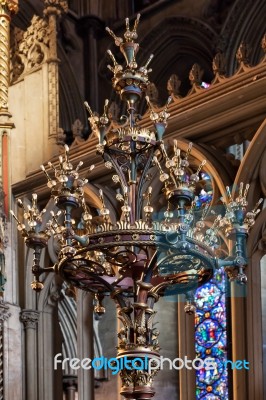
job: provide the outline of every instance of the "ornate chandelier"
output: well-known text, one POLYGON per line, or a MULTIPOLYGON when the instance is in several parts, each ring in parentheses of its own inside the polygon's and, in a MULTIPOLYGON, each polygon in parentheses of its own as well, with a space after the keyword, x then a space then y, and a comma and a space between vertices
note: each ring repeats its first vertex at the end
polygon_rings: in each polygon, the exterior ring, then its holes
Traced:
MULTIPOLYGON (((252 211, 247 211, 247 194, 249 185, 240 185, 237 197, 233 198, 229 189, 221 201, 224 206, 224 212, 209 219, 210 203, 199 209, 197 193, 201 172, 204 168, 205 160, 197 167, 190 161, 192 144, 188 144, 187 152, 180 151, 175 140, 173 148, 166 149, 163 138, 169 116, 168 107, 172 98, 161 111, 155 110, 146 95, 146 99, 153 128, 142 128, 137 104, 146 93, 149 84, 148 67, 154 55, 140 68, 135 60, 139 47, 137 40, 138 15, 131 31, 127 18, 124 38, 117 37, 111 30, 106 28, 125 58, 124 66, 119 64, 109 49, 108 53, 114 64, 108 68, 113 72, 112 86, 127 105, 127 117, 118 122, 114 121, 108 111, 108 101, 105 102, 103 116, 97 116, 85 102, 89 115, 89 121, 93 132, 98 138, 97 152, 102 156, 107 170, 113 170, 112 184, 117 186, 116 200, 120 203, 118 219, 112 215, 106 204, 105 194, 99 189, 101 207, 98 211, 98 217, 94 218, 84 196, 84 186, 89 182, 78 174, 83 162, 74 167, 69 158, 69 148, 65 145, 65 153, 56 164, 48 163, 48 167, 42 166, 58 212, 52 214, 49 223, 42 222, 45 210, 39 211, 37 204, 37 194, 32 194, 32 205, 25 207, 20 199, 17 204, 24 209, 24 224, 12 213, 27 246, 34 251, 32 288, 38 292, 44 287, 39 277, 46 272, 56 272, 70 285, 93 293, 95 297, 95 312, 104 313, 102 299, 109 294, 119 308, 119 317, 123 325, 119 332, 118 359, 155 359, 159 357, 158 330, 153 327, 154 305, 160 297, 171 293, 185 293, 187 297, 186 313, 194 312, 193 292, 200 286, 210 280, 216 268, 224 267, 232 279, 246 283, 244 269, 247 263, 246 254, 246 238, 259 210, 260 200, 252 211), (56 240, 60 246, 57 265, 47 268, 40 267, 41 250, 47 246, 49 240, 56 240), (151 177, 161 185, 166 209, 160 214, 155 212, 156 199, 152 193, 151 177), (231 254, 223 259, 218 258, 221 234, 232 241, 231 254)), ((148 399, 154 396, 153 379, 159 368, 155 368, 151 371, 145 367, 131 370, 123 368, 120 373, 122 381, 121 394, 128 399, 148 399)))

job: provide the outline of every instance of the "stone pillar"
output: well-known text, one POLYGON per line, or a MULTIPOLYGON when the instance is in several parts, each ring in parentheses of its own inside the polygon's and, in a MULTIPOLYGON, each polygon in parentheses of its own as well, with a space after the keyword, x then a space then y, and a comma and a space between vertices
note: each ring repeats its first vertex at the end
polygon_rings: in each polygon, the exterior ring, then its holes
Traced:
POLYGON ((62 352, 62 340, 63 340, 58 317, 58 302, 61 298, 61 279, 56 275, 49 275, 46 279, 46 286, 47 290, 44 289, 39 295, 38 304, 38 309, 40 313, 40 317, 38 327, 38 393, 37 400, 58 400, 63 398, 63 384, 62 365, 55 369, 54 364, 54 359, 55 355, 62 352))
POLYGON ((18 12, 18 1, 5 0, 1 0, 0 5, 0 34, 1 38, 0 45, 0 62, 1 66, 0 75, 0 116, 5 115, 10 116, 8 109, 8 94, 10 71, 10 22, 11 12, 18 12))
POLYGON ((34 310, 30 310, 26 309, 26 310, 21 311, 21 321, 24 325, 25 333, 25 357, 26 387, 26 396, 27 400, 35 400, 38 398, 37 387, 37 381, 38 383, 37 374, 37 326, 39 318, 39 312, 34 310))
POLYGON ((10 189, 9 180, 9 169, 7 156, 8 152, 8 140, 10 132, 14 125, 11 121, 11 115, 9 111, 8 103, 10 79, 10 30, 11 14, 18 11, 18 1, 6 0, 1 0, 0 5, 0 63, 1 67, 0 72, 0 143, 1 165, 1 173, 0 180, 6 195, 4 207, 6 212, 9 207, 9 193, 10 189))
MULTIPOLYGON (((93 344, 93 299, 91 294, 80 290, 78 290, 77 301, 77 357, 80 359, 88 358, 93 359, 94 357, 93 344)), ((87 370, 80 368, 78 371, 78 396, 79 400, 94 400, 94 374, 93 369, 87 370)))
POLYGON ((58 152, 57 144, 62 144, 62 131, 59 127, 59 63, 60 61, 57 54, 57 18, 62 14, 68 11, 67 1, 63 0, 44 0, 45 5, 44 14, 48 19, 50 36, 49 47, 49 59, 47 60, 48 66, 48 74, 49 84, 48 92, 49 100, 48 98, 49 116, 49 136, 50 148, 51 150, 49 156, 51 157, 58 152))
POLYGON ((104 23, 96 16, 89 15, 81 18, 77 23, 77 30, 79 34, 83 37, 84 47, 84 52, 83 50, 84 58, 85 84, 85 96, 90 106, 93 111, 99 111, 99 96, 98 73, 98 63, 97 40, 103 35, 104 29, 104 23))
POLYGON ((4 354, 3 350, 4 346, 4 322, 12 315, 8 312, 9 308, 1 298, 0 303, 0 400, 4 400, 5 399, 4 386, 4 358, 4 354))
MULTIPOLYGON (((186 355, 189 360, 192 360, 196 358, 195 347, 195 315, 190 315, 186 314, 184 310, 185 302, 184 295, 178 295, 178 327, 179 349, 179 353, 178 358, 184 359, 186 355)), ((179 378, 180 396, 180 400, 194 400, 196 395, 196 380, 195 371, 193 368, 190 370, 186 368, 181 368, 179 378)))
POLYGON ((66 399, 64 400, 75 400, 75 394, 77 390, 77 378, 73 376, 64 376, 63 381, 64 392, 66 395, 66 399))
MULTIPOLYGON (((235 282, 231 282, 231 321, 232 343, 232 361, 235 362, 238 360, 246 360, 246 328, 245 323, 246 319, 245 302, 246 304, 245 293, 246 288, 244 285, 240 285, 235 282)), ((247 392, 247 378, 246 376, 247 372, 244 368, 239 370, 234 368, 232 372, 233 380, 233 393, 232 393, 234 400, 241 400, 246 398, 247 392)))
MULTIPOLYGON (((262 280, 264 281, 264 277, 262 278, 262 273, 265 277, 266 257, 266 230, 262 235, 262 239, 259 243, 258 250, 250 257, 247 272, 247 295, 245 300, 246 306, 246 317, 238 327, 238 335, 246 329, 246 343, 245 348, 247 354, 245 358, 249 364, 249 368, 246 372, 247 387, 248 389, 247 396, 249 400, 263 399, 263 394, 266 399, 266 384, 263 366, 265 369, 263 357, 265 343, 263 343, 263 332, 266 328, 262 305, 265 300, 265 293, 262 286, 262 280), (248 325, 245 321, 249 321, 248 325)), ((257 243, 251 238, 254 248, 256 248, 253 243, 257 243)))

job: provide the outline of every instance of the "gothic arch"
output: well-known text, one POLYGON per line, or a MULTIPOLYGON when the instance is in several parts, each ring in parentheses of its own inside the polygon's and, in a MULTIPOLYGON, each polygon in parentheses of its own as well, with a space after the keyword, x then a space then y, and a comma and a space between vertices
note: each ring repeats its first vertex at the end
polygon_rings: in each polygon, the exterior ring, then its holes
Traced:
MULTIPOLYGON (((256 219, 256 222, 250 233, 248 240, 248 266, 246 271, 248 279, 247 286, 247 297, 240 302, 238 299, 232 299, 236 306, 239 332, 243 333, 238 339, 243 346, 239 347, 236 345, 239 358, 246 357, 250 363, 253 374, 247 374, 246 378, 248 391, 248 398, 252 399, 263 398, 263 383, 262 353, 263 345, 262 334, 261 275, 260 262, 262 257, 266 251, 265 241, 266 225, 265 221, 266 217, 266 210, 264 205, 264 208, 256 219), (244 321, 249 321, 247 325, 244 321)), ((266 134, 266 121, 265 119, 253 138, 246 152, 239 169, 234 184, 235 188, 239 187, 240 182, 250 183, 250 189, 248 195, 248 202, 251 209, 261 196, 266 198, 265 185, 266 178, 265 174, 266 134)))
POLYGON ((237 63, 235 55, 240 44, 244 41, 250 46, 250 64, 257 64, 260 60, 263 54, 260 44, 260 42, 265 32, 265 22, 263 16, 266 12, 266 4, 264 1, 256 0, 257 1, 249 0, 237 0, 234 4, 223 26, 220 37, 217 43, 217 48, 224 51, 227 68, 226 69, 228 74, 232 75, 235 71, 237 67, 237 63))
POLYGON ((153 52, 155 56, 156 72, 151 73, 151 80, 159 86, 161 90, 166 90, 166 83, 172 73, 177 74, 182 82, 186 82, 186 87, 183 88, 184 94, 188 88, 188 78, 189 72, 193 64, 197 63, 205 72, 202 80, 211 81, 213 75, 211 67, 214 54, 214 45, 217 35, 213 29, 203 22, 196 19, 181 17, 171 17, 163 20, 149 33, 145 37, 140 43, 142 54, 140 62, 142 64, 153 52))
POLYGON ((265 168, 263 168, 263 161, 265 161, 266 141, 265 142, 266 134, 266 120, 264 120, 251 141, 242 161, 236 176, 235 181, 235 185, 237 188, 241 181, 242 182, 250 183, 251 185, 248 196, 249 204, 254 204, 255 201, 260 197, 262 192, 266 197, 266 179, 265 168))

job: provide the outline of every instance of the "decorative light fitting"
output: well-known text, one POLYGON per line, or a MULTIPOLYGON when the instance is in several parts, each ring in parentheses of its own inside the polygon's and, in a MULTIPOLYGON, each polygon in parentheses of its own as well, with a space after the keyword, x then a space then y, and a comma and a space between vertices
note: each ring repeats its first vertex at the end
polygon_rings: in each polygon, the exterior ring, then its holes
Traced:
MULTIPOLYGON (((128 117, 121 122, 114 122, 108 112, 108 101, 105 102, 103 115, 99 117, 85 104, 89 112, 89 121, 93 132, 98 138, 97 152, 103 157, 106 168, 115 171, 111 181, 119 187, 116 197, 119 205, 120 218, 115 219, 106 205, 105 195, 101 189, 99 195, 101 206, 97 222, 92 215, 84 197, 84 187, 88 181, 79 176, 80 163, 74 168, 69 158, 69 148, 65 145, 65 155, 59 157, 59 163, 55 165, 48 163, 48 168, 41 167, 47 178, 52 197, 58 209, 58 213, 52 213, 50 221, 46 224, 41 221, 45 210, 38 211, 36 194, 32 194, 32 206, 24 207, 22 201, 18 200, 18 205, 23 208, 26 224, 22 223, 13 215, 28 247, 32 248, 34 252, 32 289, 38 291, 42 290, 41 274, 52 271, 58 273, 71 286, 95 293, 95 312, 104 313, 102 301, 105 295, 110 295, 119 307, 119 317, 124 325, 119 332, 118 358, 159 358, 158 330, 153 327, 154 305, 160 297, 172 293, 186 293, 188 301, 185 310, 193 313, 193 291, 211 279, 216 268, 225 267, 231 277, 233 269, 238 271, 236 278, 240 283, 245 283, 246 241, 249 229, 259 211, 260 200, 252 211, 247 212, 247 199, 248 185, 244 188, 242 183, 237 198, 233 199, 229 190, 223 201, 225 208, 224 214, 216 216, 211 225, 205 222, 210 206, 204 206, 200 218, 197 203, 197 187, 205 160, 195 169, 190 164, 191 142, 186 152, 182 152, 174 141, 173 149, 167 150, 163 138, 169 116, 168 109, 171 97, 162 111, 155 111, 146 95, 153 129, 142 128, 136 106, 147 90, 152 54, 144 66, 138 67, 136 56, 139 49, 137 38, 138 15, 131 31, 127 18, 124 39, 118 37, 107 27, 108 32, 114 39, 125 59, 125 66, 119 64, 109 49, 108 53, 114 64, 108 68, 113 72, 112 86, 127 105, 128 117), (49 240, 57 240, 60 246, 57 264, 50 268, 40 267, 40 251, 47 246, 49 240), (153 196, 150 176, 159 180, 165 200, 165 210, 161 218, 156 218, 153 205, 157 201, 153 196), (219 238, 221 231, 233 242, 232 253, 225 259, 218 259, 219 238), (81 210, 79 220, 73 220, 73 210, 81 210)), ((136 370, 121 369, 122 384, 121 393, 128 399, 148 399, 154 396, 153 379, 159 368, 150 371, 144 368, 136 370)))

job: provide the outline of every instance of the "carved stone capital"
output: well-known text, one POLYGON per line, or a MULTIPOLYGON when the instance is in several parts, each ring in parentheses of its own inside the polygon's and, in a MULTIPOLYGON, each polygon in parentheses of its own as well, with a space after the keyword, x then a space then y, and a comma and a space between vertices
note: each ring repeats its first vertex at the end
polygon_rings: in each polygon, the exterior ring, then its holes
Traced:
POLYGON ((68 5, 67 1, 63 0, 45 0, 44 3, 45 4, 44 15, 48 15, 46 16, 53 15, 53 14, 59 16, 64 13, 67 13, 68 9, 68 5))
POLYGON ((7 320, 8 320, 8 319, 11 315, 12 314, 8 312, 9 308, 9 307, 3 300, 2 298, 0 301, 0 323, 2 323, 7 320))
POLYGON ((39 318, 39 312, 35 310, 26 310, 28 309, 21 311, 20 315, 20 319, 23 324, 25 329, 31 328, 32 329, 36 329, 37 327, 38 322, 39 318))

